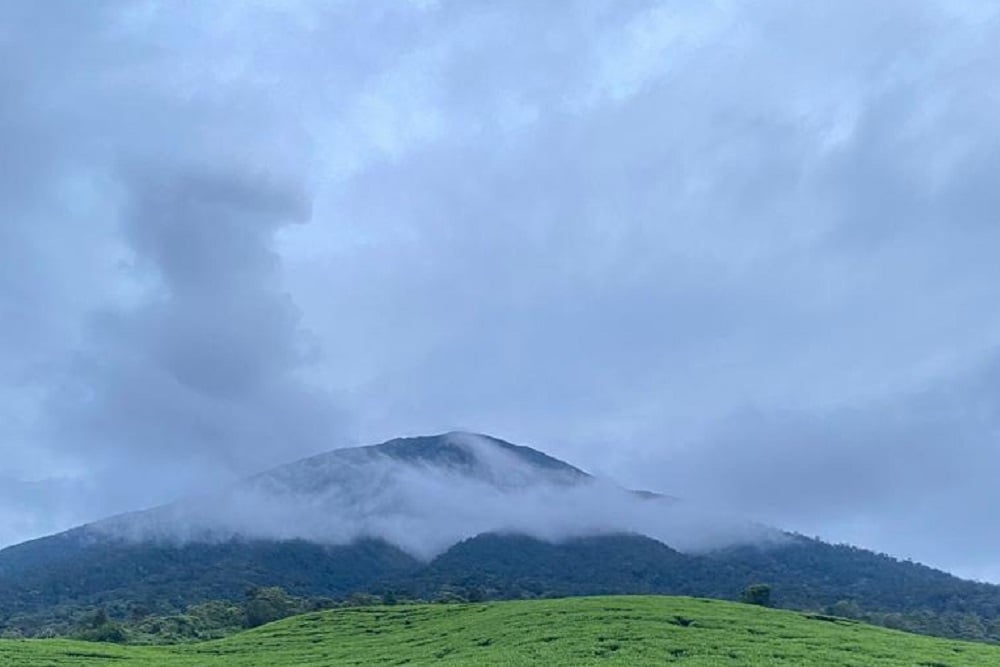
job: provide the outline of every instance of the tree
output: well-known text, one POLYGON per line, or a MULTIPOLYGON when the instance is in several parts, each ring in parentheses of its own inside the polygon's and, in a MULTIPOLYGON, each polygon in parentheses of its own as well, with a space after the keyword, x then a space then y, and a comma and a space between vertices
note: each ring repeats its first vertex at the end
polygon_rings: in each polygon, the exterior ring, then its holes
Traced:
POLYGON ((753 584, 746 587, 743 591, 741 595, 740 601, 747 604, 769 607, 771 603, 771 587, 767 584, 753 584))
POLYGON ((244 605, 245 618, 244 623, 245 627, 251 628, 283 618, 296 613, 296 600, 289 596, 281 587, 252 587, 246 591, 246 599, 244 605))
POLYGON ((91 619, 89 625, 90 629, 96 629, 106 625, 109 623, 109 618, 105 608, 101 607, 96 610, 91 619))
POLYGON ((863 619, 863 613, 856 601, 842 599, 827 607, 827 613, 834 616, 851 619, 863 619))
POLYGON ((88 641, 120 643, 125 643, 128 638, 124 629, 121 625, 110 620, 105 608, 101 607, 92 615, 84 627, 75 635, 80 639, 88 641))
POLYGON ((124 629, 119 623, 109 622, 99 627, 87 630, 80 634, 80 638, 87 641, 117 643, 127 643, 128 637, 124 629))

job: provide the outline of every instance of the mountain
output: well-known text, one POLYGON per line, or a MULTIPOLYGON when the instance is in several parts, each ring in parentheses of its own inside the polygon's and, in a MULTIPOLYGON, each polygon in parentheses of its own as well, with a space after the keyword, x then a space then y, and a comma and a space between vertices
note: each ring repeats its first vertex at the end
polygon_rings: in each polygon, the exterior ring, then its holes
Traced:
POLYGON ((947 635, 1000 639, 1000 587, 962 580, 936 570, 853 547, 831 545, 725 517, 711 516, 668 497, 620 489, 539 451, 486 436, 454 432, 437 436, 395 439, 379 445, 336 450, 266 471, 230 488, 153 509, 116 516, 0 551, 0 629, 17 627, 30 634, 42 627, 65 627, 83 607, 105 606, 111 614, 171 612, 208 599, 239 599, 250 586, 280 586, 298 596, 342 598, 358 592, 431 599, 446 593, 475 599, 627 593, 666 593, 737 599, 748 584, 768 583, 776 605, 800 609, 835 610, 893 625, 947 635))
POLYGON ((520 533, 554 541, 584 535, 636 532, 653 536, 685 550, 696 542, 729 543, 734 535, 753 540, 765 529, 722 517, 711 518, 682 509, 666 497, 626 490, 595 478, 569 464, 532 449, 487 436, 457 432, 434 436, 396 439, 377 445, 336 450, 263 472, 232 487, 149 510, 116 516, 82 527, 93 539, 159 543, 218 542, 234 539, 269 540, 301 540, 328 545, 345 545, 359 539, 383 539, 425 562, 464 539, 487 532, 520 533))

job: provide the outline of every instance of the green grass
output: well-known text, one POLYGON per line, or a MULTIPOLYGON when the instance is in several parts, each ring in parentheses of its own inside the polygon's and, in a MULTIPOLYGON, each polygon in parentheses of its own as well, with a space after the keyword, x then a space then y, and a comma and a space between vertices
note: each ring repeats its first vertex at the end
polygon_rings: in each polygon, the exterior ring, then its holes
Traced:
POLYGON ((293 617, 220 640, 177 646, 120 646, 60 640, 0 640, 0 665, 24 667, 93 665, 188 667, 244 666, 297 667, 328 665, 593 665, 640 665, 673 664, 710 667, 730 665, 806 665, 941 667, 1000 665, 1000 647, 906 634, 849 621, 717 601, 677 597, 636 596, 579 598, 454 605, 407 605, 342 609, 293 617))

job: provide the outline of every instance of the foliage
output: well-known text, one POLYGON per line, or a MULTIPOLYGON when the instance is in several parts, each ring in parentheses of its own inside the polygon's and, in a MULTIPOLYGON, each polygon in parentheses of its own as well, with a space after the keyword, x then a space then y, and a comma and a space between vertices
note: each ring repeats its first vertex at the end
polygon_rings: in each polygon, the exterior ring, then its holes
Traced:
POLYGON ((128 635, 121 624, 108 621, 101 625, 83 630, 77 636, 77 638, 87 641, 97 642, 124 643, 128 642, 128 635))
POLYGON ((516 535, 482 535, 458 544, 429 563, 422 563, 384 542, 370 540, 333 548, 299 541, 279 542, 234 541, 215 544, 141 544, 87 540, 73 532, 0 551, 0 635, 11 637, 79 636, 90 625, 95 608, 104 608, 109 620, 123 628, 130 642, 179 642, 220 637, 285 615, 347 603, 357 606, 413 600, 452 602, 613 594, 673 594, 738 600, 749 585, 768 582, 772 606, 861 620, 893 628, 955 638, 1000 642, 1000 587, 962 580, 924 566, 859 549, 790 535, 784 544, 732 548, 699 555, 682 554, 655 540, 635 535, 614 535, 575 539, 556 544, 516 535), (263 591, 280 587, 285 598, 273 591, 249 604, 248 590, 263 591))
POLYGON ((244 606, 244 627, 252 628, 305 611, 305 606, 302 601, 290 596, 280 587, 253 587, 247 590, 244 606))
POLYGON ((99 645, 62 640, 0 641, 0 664, 24 667, 94 665, 180 667, 295 666, 396 664, 421 665, 551 665, 555 667, 601 664, 623 665, 681 663, 697 667, 768 665, 778 667, 842 666, 849 667, 910 667, 914 665, 960 667, 1000 664, 1000 647, 924 637, 869 626, 855 621, 703 599, 637 596, 580 598, 477 604, 438 604, 353 607, 296 616, 219 640, 172 646, 129 646, 99 645))
POLYGON ((742 603, 766 607, 771 606, 771 587, 766 584, 753 584, 745 588, 741 594, 740 599, 742 603))
POLYGON ((95 611, 85 626, 79 630, 75 637, 86 641, 118 643, 125 643, 128 639, 128 635, 122 625, 110 620, 103 606, 95 611))

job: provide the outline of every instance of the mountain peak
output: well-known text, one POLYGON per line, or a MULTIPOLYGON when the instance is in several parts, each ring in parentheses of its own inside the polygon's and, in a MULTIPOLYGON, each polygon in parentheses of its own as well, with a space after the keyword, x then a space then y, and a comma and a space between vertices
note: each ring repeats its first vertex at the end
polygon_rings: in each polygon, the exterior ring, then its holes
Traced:
POLYGON ((364 537, 379 537, 420 558, 429 559, 460 540, 485 532, 513 532, 562 539, 573 535, 636 531, 634 515, 650 516, 653 510, 628 491, 594 478, 574 466, 529 447, 516 445, 495 437, 467 432, 451 432, 436 435, 398 438, 374 445, 337 449, 271 469, 206 497, 191 498, 150 510, 105 519, 89 526, 94 532, 135 541, 199 542, 228 540, 233 537, 278 540, 299 539, 326 544, 347 544, 364 537))
POLYGON ((429 560, 463 539, 484 533, 520 534, 555 541, 581 536, 632 533, 647 535, 682 550, 759 539, 762 529, 728 517, 715 517, 656 494, 632 492, 530 447, 516 445, 491 436, 462 431, 434 435, 398 438, 374 445, 338 449, 268 470, 235 485, 156 508, 112 517, 85 526, 78 533, 90 541, 120 540, 166 544, 221 543, 237 539, 275 541, 301 540, 326 545, 343 545, 370 538, 379 538, 422 560, 429 560))
POLYGON ((530 467, 564 474, 572 478, 589 478, 587 473, 569 464, 530 447, 517 445, 489 435, 460 431, 454 431, 435 435, 396 438, 377 445, 359 448, 382 454, 400 462, 439 465, 455 468, 472 468, 482 464, 491 453, 500 453, 530 467))

